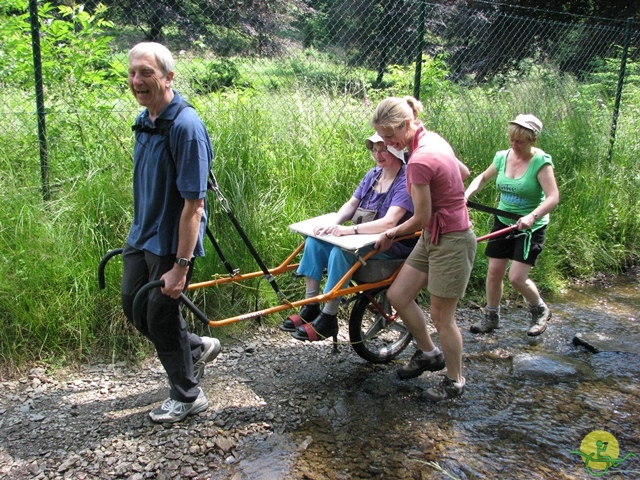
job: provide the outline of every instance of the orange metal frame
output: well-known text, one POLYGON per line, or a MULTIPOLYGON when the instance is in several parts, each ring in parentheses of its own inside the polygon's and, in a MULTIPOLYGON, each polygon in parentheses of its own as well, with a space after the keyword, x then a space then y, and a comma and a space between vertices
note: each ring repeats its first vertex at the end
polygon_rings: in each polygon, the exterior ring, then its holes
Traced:
MULTIPOLYGON (((220 327, 241 321, 255 318, 314 303, 325 302, 356 293, 361 293, 390 285, 397 276, 402 265, 395 270, 388 278, 375 282, 356 284, 352 284, 350 280, 356 270, 365 264, 367 260, 379 251, 372 249, 360 258, 355 263, 334 287, 330 292, 313 297, 291 302, 284 298, 282 304, 261 310, 254 311, 248 313, 219 320, 208 320, 208 325, 212 327, 220 327)), ((266 275, 264 271, 257 271, 252 273, 229 275, 207 281, 190 284, 188 288, 189 291, 262 277, 266 275)), ((296 269, 299 264, 293 263, 304 247, 304 241, 279 265, 267 271, 269 275, 277 276, 296 269)), ((506 228, 478 238, 478 242, 517 230, 517 225, 512 225, 506 228)), ((421 234, 421 230, 413 234, 397 238, 395 241, 417 237, 421 234)), ((189 300, 183 297, 184 302, 189 300)))
MULTIPOLYGON (((369 259, 379 251, 372 249, 362 256, 358 255, 358 259, 335 286, 327 293, 321 294, 314 297, 291 302, 283 297, 282 304, 261 310, 219 320, 211 320, 201 311, 183 293, 180 298, 199 320, 212 327, 220 327, 240 321, 259 317, 306 305, 312 303, 326 302, 338 298, 357 293, 361 293, 389 286, 394 281, 404 262, 387 278, 379 281, 356 284, 351 282, 351 277, 369 259)), ((304 248, 304 241, 279 265, 266 272, 260 271, 244 274, 230 274, 212 280, 190 284, 188 288, 189 291, 262 277, 270 276, 274 277, 293 270, 297 268, 299 264, 293 262, 304 248)), ((110 250, 102 259, 98 268, 98 278, 99 288, 105 288, 104 269, 107 262, 114 256, 122 253, 123 248, 110 250)), ((504 229, 476 238, 478 242, 518 230, 515 224, 504 229)), ((134 302, 134 314, 135 314, 137 298, 146 290, 163 286, 162 279, 145 285, 138 293, 134 302)), ((397 241, 420 236, 421 230, 413 234, 397 238, 393 241, 397 241)))
MULTIPOLYGON (((330 300, 355 293, 359 293, 390 285, 399 273, 401 266, 389 277, 381 281, 351 285, 347 285, 355 271, 365 264, 370 257, 376 254, 378 250, 372 249, 359 259, 333 288, 330 292, 313 297, 291 302, 284 299, 282 304, 261 310, 219 320, 209 320, 209 327, 220 327, 241 321, 255 318, 302 306, 311 303, 326 302, 330 300)), ((257 278, 265 276, 263 270, 250 273, 230 275, 212 280, 190 284, 188 288, 189 291, 257 278)), ((276 276, 296 269, 299 264, 292 262, 304 248, 304 241, 279 265, 267 272, 271 275, 276 276)), ((398 238, 394 241, 420 236, 421 232, 416 232, 415 234, 398 238)))

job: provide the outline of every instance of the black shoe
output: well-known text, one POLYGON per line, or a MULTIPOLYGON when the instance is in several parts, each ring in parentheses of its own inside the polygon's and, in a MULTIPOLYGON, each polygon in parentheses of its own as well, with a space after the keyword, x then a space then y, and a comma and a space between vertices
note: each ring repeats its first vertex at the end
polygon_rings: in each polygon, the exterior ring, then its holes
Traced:
POLYGON ((400 379, 408 379, 416 377, 427 371, 438 371, 445 368, 445 361, 443 353, 440 351, 434 356, 426 356, 423 351, 418 349, 414 354, 409 362, 395 370, 400 379))
POLYGON ((336 337, 339 329, 337 315, 331 315, 320 311, 320 313, 311 324, 305 324, 297 328, 292 334, 293 337, 299 340, 306 341, 316 341, 323 340, 329 337, 336 337))
POLYGON ((320 307, 318 303, 314 303, 312 304, 308 304, 303 306, 298 314, 293 314, 287 318, 279 328, 284 331, 289 332, 295 332, 297 327, 302 326, 303 324, 312 322, 321 313, 320 307))

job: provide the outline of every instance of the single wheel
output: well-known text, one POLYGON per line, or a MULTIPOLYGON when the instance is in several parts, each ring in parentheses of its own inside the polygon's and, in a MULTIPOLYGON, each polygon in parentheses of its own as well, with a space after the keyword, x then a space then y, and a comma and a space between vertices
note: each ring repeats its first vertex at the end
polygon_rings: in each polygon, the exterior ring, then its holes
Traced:
POLYGON ((364 292, 355 303, 351 312, 349 324, 349 334, 352 345, 357 354, 367 361, 374 363, 384 363, 390 361, 407 347, 412 339, 410 332, 404 325, 386 297, 387 288, 383 289, 364 292))

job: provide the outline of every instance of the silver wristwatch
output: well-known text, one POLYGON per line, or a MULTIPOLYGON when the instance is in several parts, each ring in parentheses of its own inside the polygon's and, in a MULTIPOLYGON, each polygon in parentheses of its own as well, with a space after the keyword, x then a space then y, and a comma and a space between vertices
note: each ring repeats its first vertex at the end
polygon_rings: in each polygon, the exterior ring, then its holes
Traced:
POLYGON ((186 258, 176 258, 175 263, 182 267, 187 267, 191 265, 191 261, 186 258))

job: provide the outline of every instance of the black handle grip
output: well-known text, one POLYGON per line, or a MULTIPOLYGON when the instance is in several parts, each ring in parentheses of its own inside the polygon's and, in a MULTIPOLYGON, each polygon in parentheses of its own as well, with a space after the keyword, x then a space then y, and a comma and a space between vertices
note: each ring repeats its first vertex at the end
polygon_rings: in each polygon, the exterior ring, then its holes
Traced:
MULTIPOLYGON (((164 280, 159 280, 146 283, 137 293, 134 299, 133 306, 133 317, 136 324, 140 324, 140 316, 143 302, 151 289, 164 287, 164 280)), ((199 320, 206 325, 209 326, 209 320, 205 314, 195 306, 191 300, 182 292, 179 298, 195 316, 199 320)))
POLYGON ((122 253, 124 249, 122 248, 118 248, 110 251, 105 254, 101 260, 98 267, 98 284, 100 289, 105 289, 105 280, 104 271, 106 263, 113 257, 122 253))
POLYGON ((197 319, 201 321, 205 326, 209 326, 209 320, 207 316, 199 309, 193 303, 183 292, 180 297, 181 300, 194 315, 197 319))

